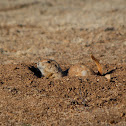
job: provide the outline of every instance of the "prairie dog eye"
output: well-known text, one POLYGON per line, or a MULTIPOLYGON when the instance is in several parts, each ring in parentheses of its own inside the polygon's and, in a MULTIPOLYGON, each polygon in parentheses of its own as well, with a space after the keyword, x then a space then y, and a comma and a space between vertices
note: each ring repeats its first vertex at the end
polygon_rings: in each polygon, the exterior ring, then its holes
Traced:
POLYGON ((52 63, 49 61, 47 61, 47 63, 52 63))

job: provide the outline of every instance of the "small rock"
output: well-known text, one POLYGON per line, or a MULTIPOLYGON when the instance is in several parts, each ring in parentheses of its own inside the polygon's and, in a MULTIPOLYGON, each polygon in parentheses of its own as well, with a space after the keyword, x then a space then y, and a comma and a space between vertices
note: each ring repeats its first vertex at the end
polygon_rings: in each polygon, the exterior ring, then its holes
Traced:
POLYGON ((125 45, 126 45, 126 41, 122 43, 124 44, 125 45))
POLYGON ((68 78, 65 80, 69 81, 71 79, 68 78))
POLYGON ((104 76, 108 79, 109 82, 111 78, 110 74, 108 74, 104 76))
POLYGON ((125 79, 123 79, 123 82, 125 82, 125 79))

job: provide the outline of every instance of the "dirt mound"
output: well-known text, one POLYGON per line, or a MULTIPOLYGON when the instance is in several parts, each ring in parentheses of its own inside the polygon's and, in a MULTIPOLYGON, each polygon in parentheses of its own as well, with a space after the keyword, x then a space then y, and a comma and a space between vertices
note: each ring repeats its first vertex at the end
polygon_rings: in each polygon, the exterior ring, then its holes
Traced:
MULTIPOLYGON (((126 97, 125 93, 126 85, 126 65, 115 65, 117 64, 110 65, 106 64, 106 70, 110 71, 112 79, 109 83, 104 76, 100 76, 94 75, 87 77, 71 77, 66 76, 62 78, 57 80, 42 78, 39 77, 39 74, 36 74, 37 70, 36 68, 36 64, 28 64, 22 63, 24 64, 15 64, 1 65, 0 68, 1 71, 0 76, 0 81, 1 117, 0 122, 4 125, 8 124, 11 125, 47 125, 45 124, 52 125, 84 125, 89 124, 96 125, 96 124, 100 125, 105 124, 105 125, 110 124, 116 124, 120 125, 125 124, 126 112, 126 107, 125 109, 126 101, 126 97)), ((64 65, 61 66, 64 68, 64 65)))

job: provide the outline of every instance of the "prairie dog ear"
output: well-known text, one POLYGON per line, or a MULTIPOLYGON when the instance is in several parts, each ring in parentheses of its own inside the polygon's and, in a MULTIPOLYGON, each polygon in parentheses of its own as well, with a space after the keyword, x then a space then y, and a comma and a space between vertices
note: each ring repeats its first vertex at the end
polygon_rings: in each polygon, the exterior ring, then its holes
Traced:
POLYGON ((101 64, 100 65, 99 60, 94 57, 92 53, 91 56, 91 57, 93 61, 94 61, 97 66, 98 72, 101 74, 99 75, 103 75, 103 70, 101 64))

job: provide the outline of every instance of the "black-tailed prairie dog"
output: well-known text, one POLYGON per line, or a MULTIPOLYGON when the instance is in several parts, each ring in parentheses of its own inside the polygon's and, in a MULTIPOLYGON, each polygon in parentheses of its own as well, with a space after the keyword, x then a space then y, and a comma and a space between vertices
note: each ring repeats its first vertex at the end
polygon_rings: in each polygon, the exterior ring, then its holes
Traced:
POLYGON ((60 78, 63 76, 62 71, 62 69, 61 69, 59 64, 54 60, 49 59, 46 59, 42 60, 39 62, 37 64, 38 69, 41 71, 42 75, 43 76, 49 78, 59 79, 60 78))
MULTIPOLYGON (((42 76, 46 77, 47 78, 51 78, 58 79, 62 77, 63 77, 63 72, 59 64, 54 60, 48 59, 44 59, 37 63, 37 67, 41 72, 42 76)), ((95 73, 92 69, 85 65, 81 64, 76 64, 72 66, 71 66, 68 72, 68 76, 86 76, 91 75, 95 75, 98 73, 95 73)), ((96 63, 99 75, 103 75, 104 76, 109 80, 110 80, 110 74, 104 75, 103 72, 101 64, 100 64, 98 59, 96 59, 92 54, 91 56, 92 60, 96 63)))
MULTIPOLYGON (((90 68, 82 64, 76 64, 72 66, 71 66, 68 72, 68 75, 71 76, 86 76, 90 75, 94 75, 98 74, 96 73, 90 68)), ((98 70, 98 71, 100 75, 103 75, 103 72, 101 64, 99 63, 98 59, 96 59, 92 54, 91 56, 92 60, 96 63, 98 70)))

